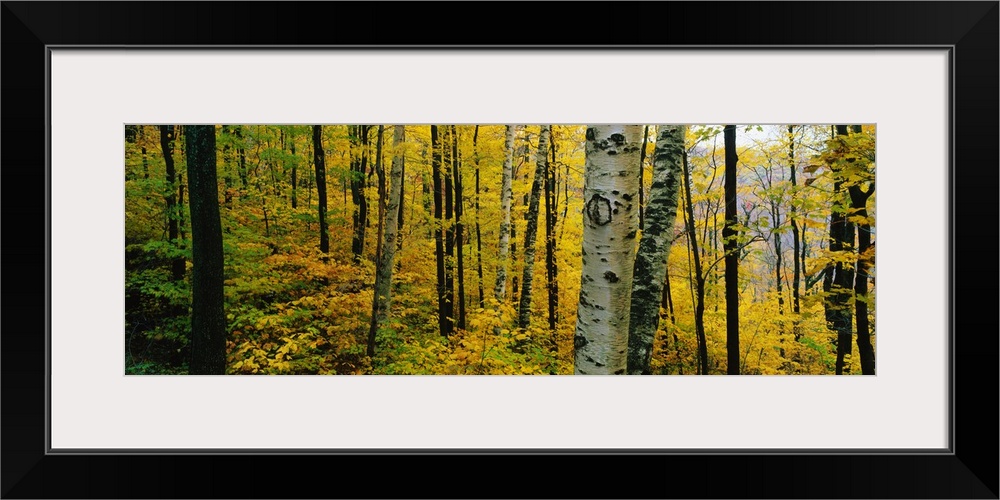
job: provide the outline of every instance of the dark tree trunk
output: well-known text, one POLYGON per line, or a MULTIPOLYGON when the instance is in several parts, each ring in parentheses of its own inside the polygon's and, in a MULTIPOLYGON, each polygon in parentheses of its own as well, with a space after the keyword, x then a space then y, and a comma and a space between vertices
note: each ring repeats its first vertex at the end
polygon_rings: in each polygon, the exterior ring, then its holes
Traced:
POLYGON ((473 143, 473 150, 475 170, 475 224, 477 247, 477 264, 478 286, 479 308, 485 308, 482 257, 481 231, 480 222, 480 160, 478 152, 478 139, 479 125, 476 125, 474 130, 473 143))
POLYGON ((455 192, 454 206, 455 220, 455 243, 457 255, 458 311, 458 328, 464 330, 466 326, 466 314, 464 268, 464 247, 465 239, 462 219, 464 207, 463 192, 463 185, 461 173, 461 160, 458 147, 458 134, 456 126, 452 124, 451 131, 453 176, 455 192))
POLYGON ((772 226, 775 230, 772 234, 773 241, 776 258, 775 271, 776 286, 779 315, 784 315, 784 304, 782 280, 782 248, 780 234, 776 229, 780 227, 780 214, 778 204, 772 200, 770 204, 772 220, 772 226))
POLYGON ((325 154, 322 139, 322 125, 313 125, 313 145, 316 180, 318 199, 318 209, 320 232, 320 251, 323 256, 324 262, 327 258, 326 254, 329 252, 329 242, 328 229, 326 221, 327 203, 325 162, 325 154))
POLYGON ((289 142, 291 157, 291 208, 296 209, 298 204, 297 201, 297 189, 298 185, 297 168, 298 158, 296 157, 295 142, 295 138, 290 129, 289 138, 289 142))
POLYGON ((705 279, 700 260, 694 225, 694 216, 691 189, 691 179, 687 161, 686 151, 682 158, 682 164, 685 189, 687 218, 686 223, 688 241, 693 257, 695 272, 696 295, 695 318, 695 325, 698 347, 699 369, 698 374, 703 375, 708 374, 707 351, 704 318, 705 279))
POLYGON ((520 328, 526 328, 530 325, 534 262, 539 210, 539 201, 542 184, 546 175, 546 170, 548 151, 549 126, 542 125, 539 138, 538 149, 536 156, 536 167, 529 198, 526 219, 522 281, 521 284, 522 288, 518 311, 518 324, 520 328))
POLYGON ((727 342, 727 374, 740 375, 739 325, 738 252, 737 232, 734 226, 738 224, 737 211, 737 178, 736 127, 728 124, 724 129, 725 153, 725 218, 726 222, 722 232, 725 257, 726 310, 727 342))
POLYGON ((364 249, 366 228, 368 220, 368 211, 367 200, 364 193, 365 183, 365 173, 367 169, 368 154, 368 141, 369 125, 359 125, 348 128, 353 131, 351 135, 351 142, 353 143, 356 156, 352 160, 352 168, 350 180, 351 195, 354 206, 352 218, 353 225, 352 252, 355 262, 360 262, 363 257, 364 249))
POLYGON ((230 127, 226 125, 222 125, 222 133, 225 141, 222 148, 222 161, 224 193, 224 204, 227 209, 231 209, 232 201, 233 181, 230 172, 230 147, 228 143, 230 132, 230 127))
MULTIPOLYGON (((858 224, 858 254, 855 281, 855 317, 857 333, 857 342, 863 375, 875 375, 875 359, 868 318, 868 303, 867 305, 869 271, 873 257, 868 255, 871 244, 871 225, 866 222, 858 224)), ((868 216, 867 208, 867 200, 874 191, 874 181, 867 190, 862 190, 860 186, 849 186, 849 191, 855 216, 867 220, 868 216)))
MULTIPOLYGON (((175 168, 173 158, 173 151, 175 135, 174 125, 160 125, 160 138, 165 162, 166 172, 165 176, 167 185, 165 195, 167 220, 168 240, 173 248, 179 248, 178 235, 178 227, 181 210, 176 202, 175 192, 177 192, 175 168)), ((184 279, 186 265, 183 257, 177 256, 171 259, 171 276, 174 281, 179 281, 184 279)))
POLYGON ((434 219, 435 254, 436 258, 438 313, 439 330, 443 336, 449 336, 451 332, 449 317, 451 313, 449 309, 450 301, 446 300, 445 251, 442 227, 443 203, 442 160, 438 129, 437 125, 430 125, 430 132, 432 147, 432 163, 434 219))
MULTIPOLYGON (((790 204, 790 216, 792 229, 793 243, 793 292, 793 312, 800 315, 800 284, 802 271, 799 258, 800 250, 800 239, 799 228, 797 219, 796 196, 796 191, 797 185, 793 125, 788 125, 789 145, 790 179, 792 190, 792 196, 790 204)), ((795 332, 795 340, 798 341, 801 335, 796 327, 795 332)))
POLYGON ((550 331, 555 331, 558 315, 558 272, 555 253, 556 249, 556 239, 555 229, 557 221, 556 216, 556 182, 555 178, 556 150, 555 137, 550 129, 550 141, 551 161, 546 165, 545 180, 545 197, 546 219, 545 229, 546 243, 546 270, 548 305, 548 322, 550 331))
MULTIPOLYGON (((374 169, 377 176, 378 200, 378 213, 375 261, 377 265, 375 289, 373 294, 372 309, 369 332, 367 342, 367 355, 370 357, 375 355, 375 337, 381 317, 385 312, 384 301, 390 286, 382 272, 387 270, 389 280, 391 280, 392 261, 391 256, 387 262, 383 262, 383 252, 389 250, 383 248, 383 240, 385 236, 384 225, 386 218, 387 190, 386 180, 382 158, 382 154, 384 134, 384 125, 379 125, 377 131, 375 164, 374 169)), ((390 247, 394 248, 394 242, 390 242, 390 247)), ((390 250, 387 255, 393 255, 390 250)))
POLYGON ((184 242, 187 238, 185 229, 184 206, 184 200, 185 186, 182 173, 178 172, 178 211, 177 209, 178 216, 179 244, 180 248, 184 248, 184 242))
MULTIPOLYGON (((852 318, 847 304, 853 291, 853 272, 838 261, 834 266, 826 306, 827 320, 837 334, 837 354, 835 372, 838 375, 849 373, 849 365, 845 364, 852 351, 852 318)), ((831 213, 830 248, 831 252, 842 252, 849 249, 854 240, 854 226, 849 220, 841 202, 844 195, 843 182, 838 171, 834 171, 834 195, 835 203, 831 213)), ((844 125, 836 125, 837 136, 848 136, 848 128, 844 125)))
POLYGON ((223 244, 219 210, 216 165, 215 127, 211 125, 203 126, 192 125, 187 128, 187 164, 189 173, 193 268, 192 275, 191 360, 189 373, 194 374, 224 374, 226 366, 226 321, 224 311, 224 267, 223 244))
POLYGON ((653 175, 646 218, 646 228, 642 233, 634 263, 630 311, 627 369, 628 374, 650 374, 650 365, 659 319, 660 304, 663 296, 663 278, 666 273, 667 256, 673 243, 681 170, 681 158, 685 150, 684 144, 685 126, 659 125, 653 158, 653 175))
MULTIPOLYGON (((402 158, 405 157, 404 152, 398 152, 401 158, 400 162, 400 196, 397 213, 397 252, 402 249, 403 240, 402 238, 404 223, 404 218, 405 182, 405 162, 402 158)), ((405 137, 404 129, 405 125, 397 125, 401 128, 400 133, 400 137, 405 137)), ((399 147, 402 141, 394 147, 399 147)), ((401 261, 396 265, 401 267, 401 261)))
POLYGON ((446 319, 449 333, 453 332, 455 320, 455 278, 454 274, 455 258, 454 194, 451 146, 451 138, 450 127, 444 126, 441 139, 442 157, 442 168, 444 183, 444 191, 443 196, 444 200, 445 238, 445 296, 447 315, 446 319))
POLYGON ((149 179, 148 158, 145 137, 145 126, 139 125, 138 130, 139 139, 141 146, 142 166, 143 174, 143 179, 149 179))
POLYGON ((243 141, 242 130, 242 126, 236 125, 235 134, 238 143, 237 147, 239 159, 239 169, 238 173, 240 177, 243 193, 248 189, 248 184, 245 147, 243 141))

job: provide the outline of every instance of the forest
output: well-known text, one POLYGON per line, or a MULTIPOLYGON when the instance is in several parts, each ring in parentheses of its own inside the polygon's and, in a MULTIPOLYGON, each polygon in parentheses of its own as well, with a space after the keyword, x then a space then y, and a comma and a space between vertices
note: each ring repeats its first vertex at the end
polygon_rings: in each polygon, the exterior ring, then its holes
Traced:
POLYGON ((428 374, 875 375, 875 125, 541 125, 467 124, 445 125, 147 125, 124 126, 125 238, 125 374, 428 374))

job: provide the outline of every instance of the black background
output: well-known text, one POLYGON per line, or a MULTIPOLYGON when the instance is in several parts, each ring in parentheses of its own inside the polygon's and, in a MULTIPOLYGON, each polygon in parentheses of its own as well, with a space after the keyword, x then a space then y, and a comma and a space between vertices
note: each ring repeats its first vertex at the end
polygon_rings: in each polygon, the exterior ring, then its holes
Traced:
MULTIPOLYGON (((2 497, 127 498, 479 497, 660 498, 998 498, 998 361, 997 278, 998 164, 998 43, 998 2, 794 2, 626 3, 616 2, 516 3, 424 3, 218 2, 2 2, 2 141, 4 262, 22 272, 2 292, 2 497), (298 455, 155 454, 45 455, 46 203, 45 45, 454 45, 507 44, 653 45, 904 46, 954 45, 953 244, 954 454, 919 455, 833 454, 551 455, 525 452, 476 456, 435 453, 418 454, 298 455)), ((827 433, 850 433, 875 417, 848 401, 831 401, 827 433)), ((697 411, 697 401, 677 401, 682 411, 697 411)), ((687 433, 689 429, 651 428, 650 433, 687 433)), ((919 148, 921 128, 913 124, 913 145, 919 148)), ((913 269, 915 283, 924 270, 913 269)))

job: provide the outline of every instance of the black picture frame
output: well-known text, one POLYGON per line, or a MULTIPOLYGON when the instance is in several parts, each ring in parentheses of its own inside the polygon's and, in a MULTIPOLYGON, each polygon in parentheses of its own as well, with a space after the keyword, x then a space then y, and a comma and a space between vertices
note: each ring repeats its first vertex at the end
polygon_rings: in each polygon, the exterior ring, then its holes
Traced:
MULTIPOLYGON (((2 2, 2 148, 5 242, 1 251, 7 263, 35 273, 10 284, 5 292, 2 345, 2 494, 3 498, 188 497, 272 498, 313 496, 348 497, 515 497, 910 498, 998 498, 997 304, 995 226, 998 216, 998 27, 1000 4, 991 2, 830 2, 484 3, 425 4, 276 2, 2 2), (697 453, 660 455, 638 454, 441 453, 324 455, 320 454, 122 454, 48 455, 46 437, 48 231, 47 164, 47 51, 49 46, 332 46, 356 45, 495 46, 514 42, 537 47, 554 43, 605 49, 628 46, 749 47, 950 47, 952 79, 951 266, 953 333, 951 452, 930 454, 697 453), (629 23, 603 23, 601 17, 641 10, 629 23), (600 27, 600 37, 587 36, 586 22, 600 27), (539 26, 522 37, 509 27, 539 26), (362 480, 368 473, 385 478, 375 482, 362 480)), ((864 414, 838 401, 827 432, 851 432, 851 426, 864 425, 864 414)), ((914 124, 914 145, 919 146, 919 124, 914 124)), ((680 432, 684 429, 654 429, 658 432, 680 432)))

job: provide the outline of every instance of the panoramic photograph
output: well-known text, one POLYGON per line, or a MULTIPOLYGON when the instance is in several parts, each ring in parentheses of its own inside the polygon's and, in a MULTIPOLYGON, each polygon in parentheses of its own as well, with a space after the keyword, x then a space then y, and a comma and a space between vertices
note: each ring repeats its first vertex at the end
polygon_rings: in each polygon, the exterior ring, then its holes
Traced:
POLYGON ((174 125, 132 124, 124 126, 125 235, 124 374, 141 375, 875 375, 875 126, 871 124, 596 124, 280 124, 174 125))

